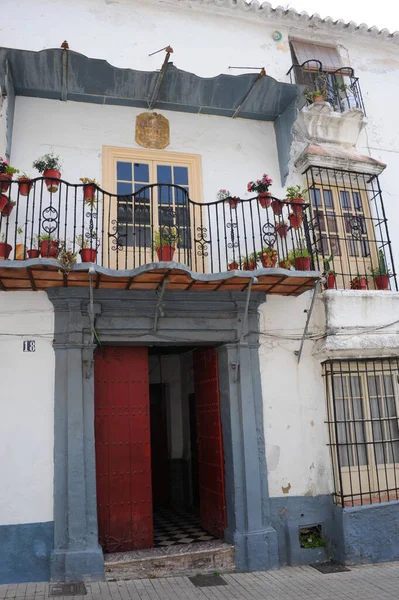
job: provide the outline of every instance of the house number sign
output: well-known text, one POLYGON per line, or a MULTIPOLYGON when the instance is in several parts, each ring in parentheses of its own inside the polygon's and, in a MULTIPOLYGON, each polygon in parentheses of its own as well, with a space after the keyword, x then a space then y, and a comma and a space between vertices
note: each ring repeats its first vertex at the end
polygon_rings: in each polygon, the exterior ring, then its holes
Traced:
POLYGON ((26 352, 35 352, 36 349, 35 342, 36 341, 30 340, 26 341, 23 341, 23 351, 26 352))

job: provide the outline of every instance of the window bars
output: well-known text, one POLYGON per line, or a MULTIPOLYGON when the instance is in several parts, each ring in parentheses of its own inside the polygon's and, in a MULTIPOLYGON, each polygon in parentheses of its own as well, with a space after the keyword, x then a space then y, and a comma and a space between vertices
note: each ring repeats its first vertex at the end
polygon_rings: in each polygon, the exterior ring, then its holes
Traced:
POLYGON ((335 274, 335 286, 341 289, 398 289, 386 216, 378 177, 365 174, 334 169, 322 169, 318 167, 310 167, 305 173, 311 206, 311 215, 309 226, 313 249, 313 255, 316 269, 323 270, 323 261, 333 255, 333 259, 329 263, 329 267, 335 274))
POLYGON ((399 365, 399 358, 376 359, 339 361, 328 361, 323 364, 327 402, 327 411, 334 481, 334 502, 341 506, 355 506, 399 500, 399 427, 398 423, 399 407, 399 389, 398 385, 399 365))

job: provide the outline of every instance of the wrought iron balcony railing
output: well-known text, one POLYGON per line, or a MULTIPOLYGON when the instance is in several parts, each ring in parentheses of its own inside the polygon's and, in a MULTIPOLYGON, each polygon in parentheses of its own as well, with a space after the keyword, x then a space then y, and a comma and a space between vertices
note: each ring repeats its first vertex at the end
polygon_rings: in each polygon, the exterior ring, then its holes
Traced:
POLYGON ((307 223, 309 206, 305 203, 283 200, 273 197, 242 199, 233 198, 207 203, 194 202, 189 197, 186 189, 175 185, 157 184, 143 187, 135 193, 123 196, 108 193, 94 185, 71 184, 66 182, 38 178, 28 182, 0 183, 3 187, 0 203, 0 260, 22 260, 32 258, 58 258, 66 268, 75 261, 92 262, 111 269, 130 269, 160 260, 182 263, 193 271, 203 273, 217 273, 235 269, 252 270, 258 268, 280 267, 308 271, 314 267, 311 250, 311 238, 307 223))
POLYGON ((302 84, 306 86, 306 90, 305 94, 309 104, 322 100, 327 101, 333 106, 336 111, 344 112, 352 108, 358 108, 366 115, 364 104, 358 78, 354 74, 354 70, 349 67, 343 67, 332 72, 324 70, 322 64, 319 60, 313 59, 305 62, 300 65, 294 64, 287 73, 290 77, 290 82, 302 84))

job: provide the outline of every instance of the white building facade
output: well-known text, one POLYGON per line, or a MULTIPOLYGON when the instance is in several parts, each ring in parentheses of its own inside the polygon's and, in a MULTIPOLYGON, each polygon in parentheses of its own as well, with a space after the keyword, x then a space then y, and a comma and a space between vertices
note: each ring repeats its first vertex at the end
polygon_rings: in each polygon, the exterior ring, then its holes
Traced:
POLYGON ((398 559, 399 351, 398 293, 395 266, 399 259, 397 187, 399 117, 395 105, 399 65, 398 34, 241 1, 153 0, 20 2, 18 8, 5 0, 9 18, 1 27, 0 70, 0 155, 32 181, 24 191, 15 174, 11 185, 2 183, 0 230, 0 367, 3 381, 1 400, 0 583, 27 581, 77 581, 104 578, 104 555, 153 546, 155 505, 198 509, 203 530, 233 546, 237 570, 258 570, 334 559, 347 564, 398 559), (62 175, 52 191, 31 163, 49 151, 62 158, 62 175), (246 185, 265 173, 274 180, 263 203, 246 185), (307 190, 302 204, 286 197, 287 185, 307 190), (83 203, 83 177, 96 181, 88 201, 83 203), (175 254, 157 254, 157 234, 175 254), (90 258, 83 263, 82 236, 90 258), (58 241, 54 257, 48 241, 58 241), (126 452, 111 454, 118 443, 126 452))

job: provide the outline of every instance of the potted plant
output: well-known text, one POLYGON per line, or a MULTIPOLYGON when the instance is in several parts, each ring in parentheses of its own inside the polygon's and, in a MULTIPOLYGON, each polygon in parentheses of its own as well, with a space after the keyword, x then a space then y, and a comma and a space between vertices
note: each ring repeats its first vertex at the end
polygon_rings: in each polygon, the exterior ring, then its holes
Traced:
POLYGON ((312 91, 310 88, 305 91, 305 97, 309 104, 317 103, 326 101, 326 91, 324 88, 313 90, 312 91))
POLYGON ((6 235, 2 234, 0 244, 0 260, 7 260, 10 253, 12 249, 12 246, 5 241, 5 236, 6 235))
POLYGON ((258 252, 257 256, 261 263, 263 267, 268 268, 272 268, 276 266, 278 258, 278 253, 276 249, 272 248, 263 248, 262 251, 258 252))
POLYGON ((97 200, 96 195, 96 188, 98 188, 100 184, 94 179, 84 177, 79 179, 83 184, 83 195, 84 195, 83 199, 85 204, 91 205, 95 204, 96 200, 97 200))
POLYGON ((7 217, 10 215, 13 209, 16 204, 16 202, 9 200, 5 195, 4 197, 8 199, 7 200, 0 212, 1 212, 2 216, 7 217))
POLYGON ((381 248, 378 254, 378 267, 376 268, 370 267, 370 270, 374 279, 376 286, 378 290, 389 290, 389 281, 390 273, 387 268, 384 254, 381 248))
POLYGON ((286 237, 288 233, 289 228, 288 224, 284 221, 283 220, 275 224, 275 227, 277 232, 280 237, 286 237))
POLYGON ((289 221, 290 221, 290 225, 294 230, 298 230, 302 225, 303 219, 302 220, 302 215, 297 215, 293 213, 290 213, 288 217, 289 221))
POLYGON ((10 166, 7 160, 1 157, 0 158, 0 190, 3 192, 9 191, 8 190, 14 174, 19 172, 19 170, 10 166))
POLYGON ((262 208, 266 208, 270 206, 271 202, 271 193, 268 191, 273 182, 273 180, 265 173, 262 178, 255 181, 250 181, 247 185, 247 192, 255 192, 258 194, 257 198, 259 203, 262 208))
POLYGON ((289 269, 287 270, 291 269, 292 265, 291 261, 289 259, 286 259, 279 261, 279 266, 280 268, 289 269))
POLYGON ((366 290, 367 288, 367 277, 358 275, 350 281, 350 288, 354 290, 366 290))
POLYGON ((277 215, 281 215, 283 211, 283 206, 284 206, 282 201, 278 199, 273 199, 271 203, 271 206, 274 214, 277 215))
POLYGON ((57 257, 58 261, 62 264, 63 270, 62 272, 69 272, 72 268, 72 266, 76 263, 77 257, 77 253, 67 248, 62 248, 59 252, 57 257))
POLYGON ((324 269, 326 276, 326 282, 324 285, 325 289, 333 289, 337 286, 335 286, 336 278, 334 270, 331 268, 330 263, 334 259, 333 255, 332 253, 328 259, 323 259, 324 269))
POLYGON ((32 188, 33 184, 30 177, 24 172, 22 176, 19 176, 17 180, 19 183, 19 194, 22 196, 28 196, 32 188))
POLYGON ((175 250, 177 244, 181 242, 181 238, 178 235, 176 227, 162 226, 159 231, 155 231, 154 236, 153 247, 156 251, 158 256, 158 261, 172 261, 175 250))
POLYGON ((40 255, 39 249, 33 247, 39 245, 39 240, 37 235, 36 235, 32 237, 30 245, 31 246, 29 250, 27 250, 28 259, 29 258, 38 258, 40 255))
POLYGON ((233 261, 228 264, 228 270, 238 270, 240 267, 238 262, 234 261, 233 261))
POLYGON ((241 259, 241 262, 243 270, 255 270, 257 265, 257 261, 258 257, 256 252, 254 252, 246 256, 241 259))
POLYGON ((290 251, 289 256, 289 260, 294 266, 296 270, 301 271, 311 271, 311 255, 306 247, 301 246, 290 251))
POLYGON ((53 193, 57 191, 59 186, 59 181, 61 177, 61 162, 59 156, 54 155, 54 153, 52 152, 46 154, 42 157, 33 162, 33 166, 39 173, 43 174, 48 191, 53 193))
POLYGON ((83 235, 78 235, 76 239, 77 243, 80 247, 79 253, 81 257, 82 262, 88 263, 89 262, 93 263, 96 262, 97 252, 97 248, 91 247, 93 239, 96 243, 96 236, 94 233, 91 240, 83 235))
POLYGON ((15 247, 15 260, 24 260, 25 258, 25 246, 23 242, 23 234, 24 232, 23 227, 19 226, 17 229, 18 238, 18 242, 15 247))
POLYGON ((53 235, 49 234, 42 234, 38 237, 40 252, 40 257, 47 257, 56 258, 59 250, 59 240, 55 239, 53 235))
POLYGON ((236 209, 240 200, 240 198, 231 196, 230 191, 226 189, 220 189, 217 194, 218 199, 225 202, 229 204, 229 205, 232 209, 236 209))
POLYGON ((303 206, 304 200, 303 196, 306 194, 306 190, 301 190, 301 188, 298 184, 297 186, 293 186, 287 187, 286 196, 287 200, 289 200, 292 212, 294 215, 302 217, 303 211, 303 206))
POLYGON ((7 204, 8 202, 8 196, 7 196, 4 194, 0 194, 0 212, 2 212, 2 211, 7 204))

